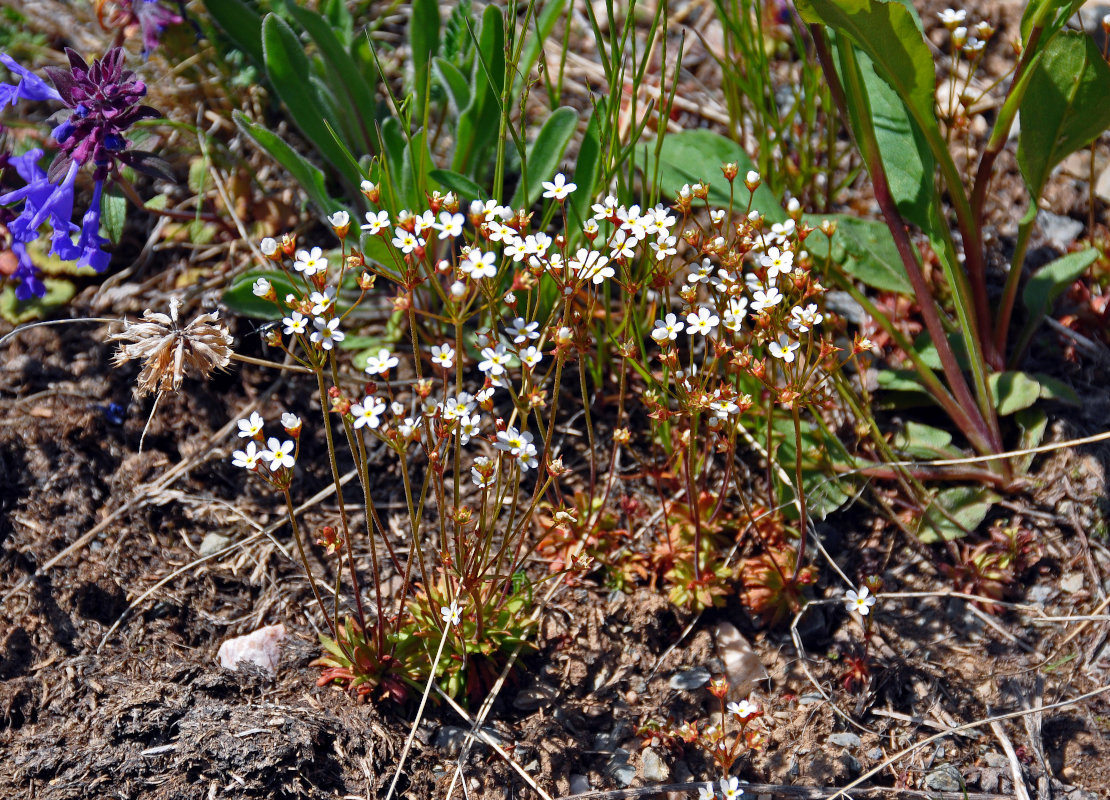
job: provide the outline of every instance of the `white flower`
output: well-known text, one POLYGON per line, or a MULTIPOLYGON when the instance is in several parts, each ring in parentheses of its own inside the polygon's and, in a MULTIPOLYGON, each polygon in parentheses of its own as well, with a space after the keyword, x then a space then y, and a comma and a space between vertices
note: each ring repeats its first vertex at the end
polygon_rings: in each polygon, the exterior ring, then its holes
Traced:
POLYGON ((327 217, 329 222, 334 228, 342 228, 349 225, 350 219, 348 212, 341 210, 327 217))
POLYGON ((311 251, 305 250, 301 250, 296 253, 296 259, 294 263, 294 268, 309 277, 314 275, 327 269, 327 260, 323 257, 321 247, 313 247, 311 251))
POLYGON ((656 342, 662 344, 666 341, 674 341, 678 333, 684 330, 686 323, 680 322, 674 313, 668 313, 664 320, 655 320, 655 327, 650 335, 656 342))
POLYGON ((715 800, 716 795, 715 794, 712 783, 708 783, 703 787, 699 787, 698 800, 715 800))
POLYGON ((560 202, 577 189, 577 186, 573 183, 567 183, 565 177, 562 173, 557 173, 551 182, 543 182, 542 185, 545 190, 543 193, 543 198, 553 198, 560 202))
POLYGON ((254 441, 249 441, 244 450, 237 450, 233 453, 233 457, 232 461, 233 465, 249 470, 254 470, 257 466, 261 456, 254 441))
POLYGON ((249 418, 245 419, 240 419, 237 424, 239 429, 238 436, 241 438, 252 438, 261 433, 264 425, 264 420, 258 412, 252 412, 249 418))
POLYGON ((776 358, 782 360, 786 363, 792 363, 795 359, 795 351, 799 349, 801 343, 792 341, 786 334, 780 334, 777 340, 770 343, 768 349, 771 355, 776 358))
POLYGON ((424 240, 413 233, 403 230, 397 230, 391 243, 405 254, 410 254, 416 249, 424 246, 424 240))
POLYGON ((366 426, 372 429, 377 429, 381 421, 381 417, 385 411, 386 405, 384 401, 372 396, 366 396, 362 403, 352 405, 350 410, 354 418, 354 425, 356 429, 366 426))
POLYGON ((723 800, 735 800, 743 795, 743 789, 739 787, 739 780, 734 776, 721 779, 719 783, 723 800))
POLYGON ((257 278, 252 287, 252 291, 255 296, 264 297, 268 295, 272 290, 272 284, 265 278, 257 278))
POLYGON ((615 273, 612 267, 607 266, 608 258, 599 252, 580 248, 572 259, 568 260, 568 267, 577 274, 578 279, 582 281, 590 280, 596 285, 600 285, 605 279, 614 277, 615 273))
POLYGON ((721 224, 724 220, 726 213, 725 209, 715 209, 710 212, 711 221, 715 226, 721 224))
POLYGON ((712 275, 713 265, 709 258, 704 258, 700 265, 693 269, 687 276, 687 282, 694 284, 703 284, 708 283, 712 275))
POLYGON ((434 213, 430 209, 423 212, 423 213, 414 217, 414 225, 415 235, 419 237, 427 230, 431 229, 435 226, 436 222, 434 213))
POLYGON ((395 400, 390 403, 390 410, 394 416, 400 416, 405 412, 406 408, 401 402, 395 400))
POLYGON ((751 310, 755 312, 760 312, 767 308, 771 308, 779 303, 784 299, 782 295, 775 286, 766 289, 762 288, 758 288, 752 292, 751 310))
POLYGON ((535 346, 531 346, 520 352, 520 361, 530 369, 534 368, 541 362, 543 355, 541 350, 535 346))
POLYGON ((340 319, 336 318, 326 322, 322 318, 317 318, 312 321, 316 329, 310 336, 311 341, 325 350, 331 350, 334 344, 340 342, 345 338, 345 334, 339 330, 340 319))
POLYGON ((315 316, 320 316, 326 313, 331 307, 335 299, 335 287, 325 287, 325 292, 312 292, 309 299, 312 304, 311 313, 315 316))
POLYGON ((464 446, 468 444, 471 437, 480 434, 480 430, 481 414, 465 414, 459 417, 459 430, 460 444, 464 446))
POLYGON ((757 171, 749 170, 746 174, 745 179, 747 183, 756 184, 760 183, 761 179, 761 175, 757 171))
POLYGON ((951 30, 965 22, 967 11, 962 9, 956 10, 949 8, 941 12, 938 16, 940 23, 951 30))
POLYGON ((450 369, 454 366, 455 351, 449 343, 445 343, 442 345, 434 345, 431 349, 431 359, 433 363, 445 369, 450 369))
POLYGON ((306 333, 308 318, 303 315, 299 312, 293 311, 290 316, 283 318, 284 331, 285 335, 300 334, 306 333))
POLYGON ((492 278, 497 275, 496 256, 493 252, 483 253, 476 248, 470 250, 460 266, 461 271, 475 279, 492 278))
POLYGON ((512 356, 503 345, 498 345, 494 348, 487 347, 480 352, 483 359, 478 365, 479 370, 496 377, 502 375, 506 372, 506 367, 511 364, 512 356))
POLYGON ((820 324, 823 320, 823 315, 818 312, 816 304, 810 303, 804 309, 799 306, 792 308, 791 313, 792 318, 789 323, 790 328, 801 333, 806 332, 820 324))
POLYGON ((290 412, 284 412, 281 417, 281 423, 284 429, 292 435, 292 431, 299 431, 302 426, 302 421, 299 416, 290 412))
POLYGON ((597 221, 604 221, 616 217, 618 205, 617 199, 611 195, 607 195, 601 203, 593 204, 591 209, 594 213, 593 219, 597 221))
POLYGON ((259 247, 263 255, 269 257, 275 254, 278 248, 278 243, 274 238, 266 237, 261 240, 259 247))
POLYGON ((442 418, 446 421, 451 421, 462 418, 474 410, 475 406, 474 398, 468 392, 460 392, 457 396, 447 398, 441 406, 442 412, 442 418))
POLYGON ((453 626, 460 624, 461 620, 461 612, 457 603, 453 602, 448 606, 441 607, 441 615, 446 625, 453 626))
POLYGON ((754 715, 759 713, 759 706, 746 698, 738 702, 730 702, 727 706, 728 711, 742 721, 743 721, 754 715))
POLYGON ((623 230, 619 230, 612 239, 610 246, 610 250, 612 258, 621 258, 630 259, 634 257, 638 240, 628 234, 623 230))
POLYGON ((876 597, 871 595, 867 587, 864 586, 859 589, 858 594, 855 590, 850 589, 845 592, 845 604, 849 611, 855 611, 863 616, 867 616, 870 612, 872 606, 876 605, 876 597))
POLYGON ((367 224, 364 230, 371 235, 377 235, 387 228, 390 224, 390 219, 389 214, 384 210, 376 212, 366 212, 365 217, 367 224))
POLYGON ((270 471, 276 471, 281 467, 292 468, 295 463, 293 456, 295 445, 294 441, 288 440, 281 442, 276 437, 270 437, 267 442, 268 449, 261 452, 260 457, 269 462, 270 471))
POLYGON ((655 252, 657 261, 663 261, 669 256, 677 254, 677 240, 675 236, 660 236, 656 242, 651 242, 650 246, 655 252))
POLYGON ((466 284, 461 281, 454 281, 449 288, 452 298, 459 299, 465 295, 466 291, 466 284))
POLYGON ((383 375, 399 363, 397 357, 391 355, 388 349, 381 348, 376 356, 372 354, 367 358, 365 370, 369 375, 383 375))
POLYGON ((498 449, 509 453, 510 455, 517 456, 523 453, 527 450, 529 444, 533 441, 533 437, 531 433, 526 431, 522 432, 512 426, 508 426, 505 431, 501 431, 497 433, 497 440, 493 445, 498 449))
POLYGON ((463 231, 464 216, 459 213, 452 214, 446 211, 442 211, 439 216, 439 222, 432 226, 439 231, 439 239, 444 240, 457 237, 461 235, 463 231))
POLYGON ((768 281, 773 281, 780 275, 788 274, 793 269, 794 255, 791 251, 782 251, 776 247, 770 247, 760 260, 762 265, 767 268, 767 277, 768 281))
POLYGON ((526 322, 522 317, 516 317, 506 328, 506 332, 512 339, 514 343, 519 344, 523 343, 528 340, 533 340, 539 338, 539 333, 536 332, 539 325, 538 321, 526 322))
POLYGON ((471 474, 472 482, 479 488, 487 488, 494 483, 495 477, 493 465, 490 458, 483 456, 475 458, 474 464, 471 468, 471 474))
POLYGON ((696 313, 690 313, 687 317, 688 329, 691 334, 699 334, 707 336, 711 334, 719 324, 720 320, 718 316, 714 314, 707 307, 701 306, 696 313))
POLYGON ((727 304, 726 310, 723 316, 723 323, 726 329, 735 332, 739 330, 746 315, 748 300, 744 297, 730 297, 727 304))

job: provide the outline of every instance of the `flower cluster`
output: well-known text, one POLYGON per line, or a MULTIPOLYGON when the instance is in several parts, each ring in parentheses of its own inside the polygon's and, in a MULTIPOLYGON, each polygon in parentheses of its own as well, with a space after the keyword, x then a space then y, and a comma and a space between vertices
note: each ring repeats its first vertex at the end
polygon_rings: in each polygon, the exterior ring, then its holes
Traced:
POLYGON ((243 449, 234 451, 231 462, 236 466, 254 472, 276 488, 283 489, 289 487, 298 452, 303 423, 297 415, 287 412, 281 415, 281 424, 288 438, 282 439, 274 436, 266 437, 264 433, 265 419, 257 412, 253 412, 249 417, 238 421, 238 437, 248 440, 243 449))
POLYGON ((51 131, 58 149, 47 171, 40 166, 44 153, 39 148, 7 160, 26 185, 0 195, 0 205, 20 207, 17 216, 6 224, 11 251, 19 256, 19 268, 6 275, 17 283, 17 298, 24 300, 46 293, 38 271, 27 255, 27 245, 38 238, 42 226, 48 223, 52 231, 51 252, 62 259, 102 271, 108 266, 107 240, 100 235, 101 203, 105 181, 117 177, 120 165, 127 165, 144 172, 173 179, 163 162, 152 154, 131 149, 124 133, 137 121, 162 116, 155 109, 138 103, 147 91, 144 83, 123 66, 124 50, 115 47, 103 59, 93 61, 91 66, 72 50, 67 50, 69 68, 51 67, 45 69, 53 87, 0 52, 0 62, 19 79, 15 84, 0 83, 0 105, 14 105, 19 101, 58 101, 71 110, 68 116, 51 131), (79 226, 72 221, 78 186, 78 173, 84 165, 91 165, 93 183, 92 198, 79 226))

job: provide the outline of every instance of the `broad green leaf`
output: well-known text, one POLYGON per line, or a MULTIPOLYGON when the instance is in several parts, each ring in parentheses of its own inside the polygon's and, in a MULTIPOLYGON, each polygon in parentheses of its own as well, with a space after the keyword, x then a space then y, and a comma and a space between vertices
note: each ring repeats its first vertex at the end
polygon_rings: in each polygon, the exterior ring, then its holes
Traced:
POLYGON ((247 54, 256 65, 263 66, 265 62, 262 43, 262 17, 249 5, 241 0, 211 0, 205 3, 207 12, 232 41, 238 49, 247 54))
POLYGON ((895 450, 911 458, 926 460, 958 458, 963 454, 952 443, 952 435, 941 429, 911 421, 907 423, 892 444, 895 450))
POLYGON ((416 114, 422 118, 424 106, 427 96, 432 59, 436 56, 439 50, 440 14, 437 0, 412 0, 409 30, 410 54, 414 93, 417 105, 416 114))
POLYGON ((526 181, 522 180, 516 191, 510 204, 512 208, 530 207, 542 193, 542 182, 551 178, 557 170, 578 123, 578 112, 572 108, 561 107, 554 110, 547 118, 529 149, 527 161, 526 181))
POLYGON ((455 65, 443 59, 438 57, 433 61, 435 71, 453 106, 456 119, 469 106, 471 97, 470 88, 467 79, 455 65))
MULTIPOLYGON (((884 223, 844 214, 828 214, 824 215, 805 215, 804 219, 810 225, 816 227, 825 219, 837 222, 837 228, 831 240, 831 262, 847 275, 875 289, 912 295, 913 291, 890 231, 884 223)), ((824 242, 817 243, 812 237, 809 242, 811 252, 822 256, 824 249, 824 242)))
MULTIPOLYGON (((1040 408, 1030 408, 1019 412, 1014 417, 1021 431, 1021 435, 1018 448, 1022 450, 1032 449, 1040 445, 1048 425, 1048 415, 1040 408)), ((1031 453, 1026 455, 1018 457, 1018 473, 1023 474, 1029 471, 1036 454, 1031 453)))
POLYGON ((322 4, 322 14, 332 29, 336 31, 339 38, 343 43, 350 43, 353 39, 354 21, 348 9, 346 0, 327 0, 322 4))
POLYGON ((1020 26, 1022 44, 1028 43, 1030 34, 1034 25, 1041 25, 1044 30, 1040 40, 1042 43, 1046 41, 1068 21, 1079 9, 1083 4, 1085 0, 1030 0, 1026 6, 1020 26))
POLYGON ((101 208, 101 221, 102 227, 108 239, 114 244, 118 244, 121 238, 127 214, 128 202, 122 191, 113 186, 103 192, 101 208))
POLYGON ((1040 398, 1042 390, 1040 383, 1026 373, 1013 371, 998 373, 993 373, 988 376, 988 384, 995 407, 1000 417, 1015 413, 1031 406, 1040 398))
MULTIPOLYGON (((708 183, 710 187, 708 199, 712 206, 728 208, 730 195, 728 183, 720 172, 725 163, 737 163, 739 176, 735 183, 734 209, 746 208, 749 196, 742 180, 747 171, 756 169, 754 163, 740 145, 714 132, 707 130, 690 130, 666 135, 661 146, 657 188, 663 198, 673 198, 684 184, 708 183)), ((770 222, 781 222, 787 218, 780 202, 764 184, 755 191, 753 206, 770 222)), ((655 165, 648 163, 647 173, 650 177, 655 165)))
POLYGON ((505 29, 501 9, 492 3, 483 12, 476 56, 471 79, 473 90, 470 103, 459 119, 456 135, 456 147, 451 166, 452 171, 472 175, 479 155, 494 144, 499 134, 500 109, 499 104, 505 77, 505 29))
POLYGON ((320 211, 329 214, 341 207, 338 202, 330 198, 326 190, 324 176, 321 170, 306 160, 277 135, 261 125, 252 122, 237 110, 232 116, 239 128, 243 131, 281 165, 290 172, 320 211))
POLYGON ((320 15, 305 8, 292 0, 286 0, 286 8, 296 21, 305 29, 316 45, 320 55, 342 81, 336 90, 342 90, 352 112, 348 115, 361 127, 360 138, 368 150, 372 144, 370 133, 376 103, 373 90, 366 81, 362 72, 345 47, 329 21, 320 15))
POLYGON ((1041 399, 1051 400, 1074 406, 1081 405, 1080 399, 1074 390, 1068 385, 1057 379, 1042 373, 1036 373, 1032 376, 1039 384, 1041 389, 1040 394, 1041 399))
POLYGON ((878 372, 876 380, 879 388, 885 391, 907 392, 920 393, 930 398, 928 391, 922 383, 919 375, 914 370, 894 369, 884 369, 878 372))
POLYGON ((236 276, 222 297, 223 304, 240 315, 264 320, 277 320, 282 318, 285 308, 280 299, 291 293, 300 296, 303 292, 303 287, 295 285, 284 271, 278 270, 250 270, 236 276), (253 295, 253 285, 258 278, 264 278, 271 283, 279 299, 276 303, 253 295))
POLYGON ((435 169, 428 172, 428 177, 447 189, 456 193, 460 198, 473 199, 482 199, 488 197, 488 192, 483 191, 479 185, 467 176, 444 169, 435 169))
POLYGON ((981 524, 998 498, 995 493, 980 487, 955 487, 938 492, 921 518, 917 534, 921 541, 928 544, 940 541, 949 541, 960 538, 973 531, 981 524))
POLYGON ((52 278, 42 278, 46 291, 45 295, 40 298, 33 297, 26 301, 20 301, 16 299, 14 286, 7 285, 0 291, 0 316, 13 325, 17 325, 47 317, 57 309, 69 302, 77 292, 74 284, 68 280, 52 278))
POLYGON ((1081 32, 1064 31, 1058 34, 1047 44, 1031 78, 1021 106, 1021 124, 1017 154, 1018 164, 1035 204, 1053 168, 1069 154, 1087 145, 1110 125, 1110 69, 1092 38, 1081 32))
POLYGON ((359 185, 360 177, 351 167, 324 122, 327 112, 308 79, 311 72, 310 65, 297 36, 285 21, 271 12, 262 22, 263 48, 267 74, 277 94, 289 110, 294 122, 328 162, 353 185, 359 185))
POLYGON ((570 197, 568 203, 572 228, 579 231, 588 217, 600 168, 601 148, 598 117, 601 113, 600 107, 592 112, 579 148, 573 179, 577 187, 570 197))
POLYGON ((1040 268, 1027 283, 1023 291, 1023 303, 1028 313, 1027 318, 1015 347, 1015 352, 1022 352, 1040 325, 1044 316, 1051 312, 1054 302, 1098 257, 1098 252, 1094 247, 1067 254, 1040 268))

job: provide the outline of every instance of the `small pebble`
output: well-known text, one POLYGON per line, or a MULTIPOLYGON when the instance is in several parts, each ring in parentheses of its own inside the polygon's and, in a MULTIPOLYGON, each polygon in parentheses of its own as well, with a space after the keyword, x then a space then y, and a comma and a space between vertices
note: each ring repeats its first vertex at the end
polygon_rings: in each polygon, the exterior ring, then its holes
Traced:
POLYGON ((858 748, 861 744, 861 740, 856 734, 848 732, 831 734, 827 740, 832 744, 843 747, 850 748, 858 748))
POLYGON ((944 765, 927 774, 924 781, 925 788, 934 791, 958 792, 964 788, 964 782, 960 773, 956 768, 950 765, 944 765))
POLYGON ((668 781, 671 773, 668 765, 656 751, 651 748, 646 748, 642 754, 641 759, 643 777, 646 782, 651 783, 664 783, 668 781))
POLYGON ((697 667, 674 674, 668 683, 671 688, 689 691, 699 688, 706 685, 710 681, 711 677, 709 670, 703 667, 697 667))

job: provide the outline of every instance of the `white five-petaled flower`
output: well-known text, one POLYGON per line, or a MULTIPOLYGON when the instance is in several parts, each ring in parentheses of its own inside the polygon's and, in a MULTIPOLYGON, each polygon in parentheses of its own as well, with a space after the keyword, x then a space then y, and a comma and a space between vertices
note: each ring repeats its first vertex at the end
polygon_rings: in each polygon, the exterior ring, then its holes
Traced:
POLYGON ((453 627, 461 623, 461 611, 457 603, 453 602, 448 606, 441 607, 441 615, 445 624, 453 627))
POLYGON ((281 442, 275 437, 270 437, 267 442, 267 450, 260 452, 260 457, 268 461, 271 471, 277 471, 280 467, 292 468, 295 463, 293 455, 295 444, 293 440, 288 440, 281 442))
POLYGON ((783 300, 783 296, 776 287, 765 288, 756 288, 752 293, 751 309, 756 312, 760 312, 767 308, 771 308, 779 303, 783 300))
POLYGON ((681 321, 672 313, 668 313, 663 320, 655 320, 655 326, 650 335, 656 342, 662 344, 667 341, 674 341, 679 333, 683 331, 686 325, 681 321))
POLYGON ((483 456, 479 456, 475 460, 471 470, 471 474, 472 482, 479 488, 487 488, 493 485, 495 478, 495 465, 489 457, 483 456))
POLYGON ((307 329, 308 318, 297 311, 293 311, 290 315, 282 319, 284 333, 288 335, 305 333, 307 329))
POLYGON ((327 260, 323 256, 321 247, 314 247, 309 250, 301 250, 296 253, 296 259, 294 263, 294 268, 299 271, 310 277, 327 269, 327 260))
POLYGON ((455 351, 449 343, 445 343, 441 345, 434 345, 431 349, 431 359, 432 363, 445 369, 450 369, 454 366, 455 351))
POLYGON ((743 789, 740 788, 738 778, 731 776, 730 777, 721 779, 719 783, 723 800, 735 800, 743 795, 743 789))
POLYGON ((514 343, 519 344, 524 343, 526 340, 539 338, 539 334, 537 330, 539 323, 538 321, 527 322, 522 318, 517 316, 506 328, 506 332, 512 339, 514 343))
POLYGON ((557 173, 551 182, 544 181, 541 186, 544 188, 543 197, 555 199, 560 202, 577 189, 576 184, 567 182, 565 176, 561 173, 557 173))
POLYGON ((530 346, 520 352, 520 359, 523 364, 530 369, 534 368, 542 361, 543 355, 541 350, 535 346, 530 346))
POLYGON ((765 254, 761 256, 760 262, 767 270, 767 277, 768 281, 773 281, 780 275, 788 274, 793 269, 794 261, 794 253, 788 250, 784 251, 776 247, 770 247, 765 254))
POLYGON ((458 430, 460 439, 460 444, 466 446, 469 442, 471 437, 478 435, 480 431, 481 414, 464 414, 459 417, 459 426, 458 430))
POLYGON ((353 404, 350 409, 354 419, 354 427, 357 429, 365 426, 375 430, 380 426, 382 416, 385 411, 386 405, 384 401, 378 398, 367 395, 361 403, 353 404))
POLYGON ((325 288, 325 292, 312 292, 309 299, 312 304, 311 313, 315 316, 320 316, 326 313, 332 305, 335 299, 335 288, 330 286, 325 288))
POLYGON ((292 435, 296 435, 302 427, 302 419, 297 415, 290 412, 284 412, 281 417, 281 423, 286 432, 292 435))
POLYGON ((759 706, 746 698, 738 702, 730 702, 727 706, 727 710, 741 721, 745 721, 750 717, 759 713, 759 706))
POLYGON ((464 216, 458 212, 453 214, 446 211, 442 211, 439 216, 439 221, 433 224, 433 228, 439 231, 439 239, 444 240, 457 237, 461 235, 463 231, 464 216))
POLYGON ((266 297, 272 290, 272 284, 265 278, 259 277, 254 283, 252 287, 252 293, 258 297, 266 297))
POLYGON ((696 313, 691 313, 687 315, 688 331, 692 334, 698 334, 706 336, 710 335, 720 323, 719 317, 711 312, 707 307, 701 306, 696 313))
POLYGON ((715 800, 716 796, 712 783, 708 783, 703 787, 699 787, 698 800, 715 800))
POLYGON ((232 463, 236 466, 249 470, 254 470, 257 466, 262 454, 258 449, 256 444, 253 440, 248 442, 244 450, 234 450, 232 463))
POLYGON ((339 330, 340 319, 336 318, 326 322, 321 318, 317 318, 312 321, 316 329, 310 336, 311 341, 325 350, 331 350, 334 344, 341 341, 345 338, 345 334, 339 330))
POLYGON ((391 243, 405 254, 409 254, 418 248, 423 247, 425 243, 423 239, 410 232, 403 230, 397 230, 391 243))
POLYGON ((327 217, 329 222, 334 228, 343 228, 349 225, 350 219, 348 212, 340 210, 327 217))
POLYGON ((871 608, 876 602, 876 597, 871 595, 867 587, 863 586, 857 591, 850 589, 845 592, 845 597, 844 602, 849 611, 855 611, 863 616, 867 616, 870 612, 871 608))
POLYGON ((390 226, 390 218, 388 212, 382 210, 377 212, 366 212, 365 217, 367 224, 364 230, 371 235, 377 235, 390 226))
POLYGON ((503 345, 498 345, 494 348, 487 347, 480 352, 483 360, 479 362, 478 367, 480 371, 496 377, 505 374, 507 366, 511 364, 512 356, 503 345))
POLYGON ((799 306, 792 308, 791 313, 792 318, 789 323, 790 328, 801 333, 805 333, 823 322, 823 315, 818 312, 816 304, 810 303, 804 309, 799 306))
POLYGON ((460 265, 460 270, 465 274, 469 275, 476 280, 484 278, 493 278, 497 275, 496 256, 491 252, 483 253, 475 248, 469 251, 466 257, 460 265))
POLYGON ((799 349, 800 343, 795 341, 791 341, 786 334, 780 334, 777 341, 773 341, 768 345, 768 349, 771 355, 776 358, 782 360, 786 363, 792 363, 795 359, 795 351, 799 349))
POLYGON ((388 349, 381 348, 377 355, 371 354, 367 359, 365 370, 369 375, 384 375, 393 367, 397 366, 399 362, 397 357, 391 355, 388 349))
POLYGON ((237 424, 239 429, 238 436, 241 438, 253 438, 260 434, 264 425, 264 418, 256 411, 251 413, 250 417, 246 419, 240 419, 237 424))
POLYGON ((965 22, 967 11, 962 9, 956 10, 949 8, 942 11, 939 15, 939 20, 943 25, 951 30, 965 22))

